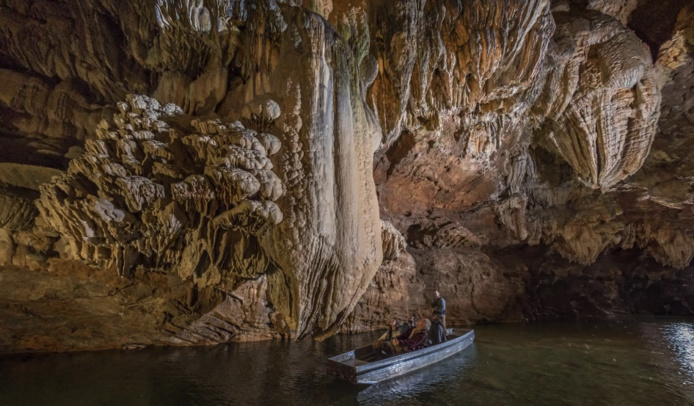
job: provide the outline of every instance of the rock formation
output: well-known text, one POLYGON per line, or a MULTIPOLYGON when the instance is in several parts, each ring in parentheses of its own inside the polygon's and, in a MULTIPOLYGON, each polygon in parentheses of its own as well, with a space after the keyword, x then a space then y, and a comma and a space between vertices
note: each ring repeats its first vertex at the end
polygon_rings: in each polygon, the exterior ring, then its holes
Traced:
POLYGON ((537 141, 569 164, 580 180, 589 187, 609 189, 640 169, 648 153, 655 134, 655 128, 659 114, 660 94, 655 71, 648 48, 636 35, 618 22, 603 14, 586 12, 585 16, 576 17, 567 13, 554 13, 558 23, 554 39, 557 45, 550 56, 549 72, 540 98, 533 107, 541 127, 537 141))
POLYGON ((204 344, 285 336, 322 339, 335 333, 376 329, 390 317, 426 316, 434 288, 448 300, 451 324, 614 313, 694 314, 689 272, 694 254, 694 168, 687 145, 694 132, 694 8, 685 1, 603 0, 361 0, 348 3, 328 0, 165 0, 156 2, 0 0, 0 213, 0 332, 0 351, 138 347, 151 344, 204 344))

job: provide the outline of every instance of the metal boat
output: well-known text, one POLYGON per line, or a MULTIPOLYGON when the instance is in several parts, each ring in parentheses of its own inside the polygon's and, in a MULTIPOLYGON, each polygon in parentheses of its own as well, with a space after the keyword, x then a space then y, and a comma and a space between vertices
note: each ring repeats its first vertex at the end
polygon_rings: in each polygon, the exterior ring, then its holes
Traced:
POLYGON ((428 366, 451 356, 463 350, 473 343, 475 330, 447 329, 448 340, 443 343, 429 346, 419 350, 389 357, 380 360, 372 345, 367 346, 327 359, 327 372, 354 384, 373 384, 403 375, 428 366))

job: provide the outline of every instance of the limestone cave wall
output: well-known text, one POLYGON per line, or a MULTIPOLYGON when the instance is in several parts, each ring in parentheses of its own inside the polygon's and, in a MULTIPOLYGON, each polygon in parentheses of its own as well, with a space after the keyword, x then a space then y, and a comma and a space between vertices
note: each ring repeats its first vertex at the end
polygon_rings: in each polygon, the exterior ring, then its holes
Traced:
POLYGON ((0 351, 36 351, 203 344, 284 336, 323 339, 335 333, 379 328, 390 317, 426 316, 435 288, 449 301, 448 319, 454 323, 533 320, 619 313, 694 314, 691 262, 694 257, 694 166, 688 146, 694 133, 694 7, 688 1, 602 0, 356 0, 230 0, 90 1, 0 0, 0 269, 0 351))

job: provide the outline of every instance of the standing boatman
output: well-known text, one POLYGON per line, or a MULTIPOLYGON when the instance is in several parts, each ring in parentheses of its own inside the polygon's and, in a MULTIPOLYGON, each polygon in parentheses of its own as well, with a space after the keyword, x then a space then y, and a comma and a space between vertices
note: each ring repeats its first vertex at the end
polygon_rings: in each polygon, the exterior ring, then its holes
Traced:
POLYGON ((443 327, 444 333, 446 335, 446 328, 445 315, 446 305, 445 298, 441 297, 440 293, 437 289, 435 292, 435 297, 432 303, 433 311, 434 315, 436 315, 440 321, 443 327))

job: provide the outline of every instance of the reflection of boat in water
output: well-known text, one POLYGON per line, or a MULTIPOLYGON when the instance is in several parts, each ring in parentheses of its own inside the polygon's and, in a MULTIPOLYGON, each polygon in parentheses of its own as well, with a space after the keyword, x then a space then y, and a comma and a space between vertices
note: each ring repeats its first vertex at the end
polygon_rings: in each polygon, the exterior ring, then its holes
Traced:
POLYGON ((351 383, 372 384, 394 378, 433 364, 451 356, 467 348, 474 341, 474 330, 468 330, 448 329, 448 341, 419 350, 378 360, 372 344, 328 359, 327 364, 327 372, 351 383))
MULTIPOLYGON (((377 404, 382 405, 404 403, 398 400, 406 399, 417 399, 421 402, 413 401, 412 404, 442 403, 430 401, 429 396, 434 393, 452 391, 456 393, 463 393, 461 389, 465 385, 475 381, 475 377, 469 374, 476 368, 477 354, 474 343, 464 350, 427 368, 420 369, 399 377, 371 385, 350 385, 359 389, 357 400, 357 404, 377 404)), ((467 404, 471 399, 465 398, 467 404)), ((340 383, 346 384, 348 383, 340 381, 340 383)))

